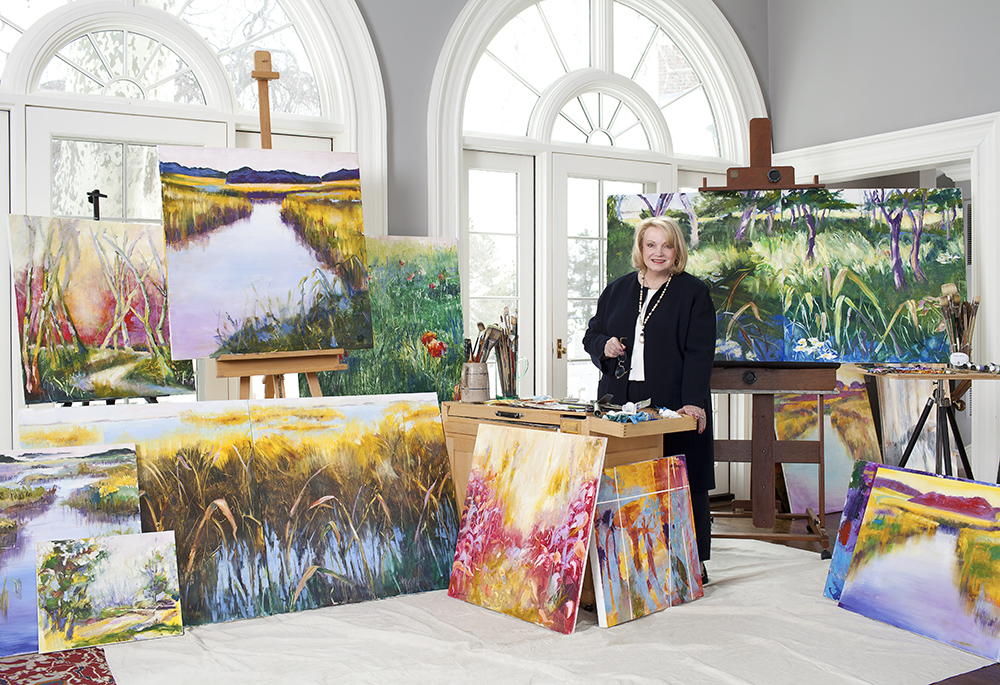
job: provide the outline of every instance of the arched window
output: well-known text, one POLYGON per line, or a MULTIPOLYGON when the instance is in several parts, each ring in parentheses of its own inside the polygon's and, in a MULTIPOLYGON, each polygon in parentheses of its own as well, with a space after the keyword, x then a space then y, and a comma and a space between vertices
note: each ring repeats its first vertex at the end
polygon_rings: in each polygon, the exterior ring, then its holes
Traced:
MULTIPOLYGON (((17 214, 90 215, 85 191, 99 186, 108 197, 101 203, 102 218, 153 221, 160 219, 155 144, 179 144, 242 147, 259 146, 258 88, 251 75, 256 50, 268 50, 279 79, 268 82, 274 148, 335 150, 359 153, 364 200, 366 234, 379 235, 386 233, 386 111, 383 84, 372 41, 355 0, 244 0, 238 3, 209 0, 106 0, 100 1, 34 0, 0 4, 0 127, 11 136, 0 144, 0 187, 11 189, 0 197, 2 208, 17 214)), ((9 416, 21 400, 0 395, 0 417, 9 416)), ((236 392, 231 383, 211 379, 226 386, 204 395, 213 398, 236 392)), ((16 369, 0 369, 0 385, 20 387, 9 379, 16 369)), ((8 286, 0 281, 0 297, 10 301, 8 286)), ((6 244, 0 244, 0 266, 6 262, 6 244)), ((0 342, 0 356, 11 357, 6 343, 0 342)), ((0 443, 11 429, 0 427, 0 443)))
POLYGON ((704 175, 719 180, 727 167, 745 165, 749 119, 766 115, 762 94, 747 56, 729 24, 711 0, 472 0, 458 17, 440 57, 430 100, 429 125, 430 231, 459 237, 468 277, 467 331, 474 332, 477 317, 493 318, 496 307, 514 305, 519 309, 522 350, 532 350, 521 391, 580 397, 596 388, 596 377, 579 339, 603 285, 605 201, 607 194, 665 191, 700 185, 704 175), (504 294, 486 292, 480 278, 504 285, 504 294), (495 255, 488 264, 474 263, 480 253, 495 255), (505 263, 504 279, 494 272, 505 263), (494 208, 517 206, 502 213, 494 208), (511 284, 521 284, 515 296, 511 284))

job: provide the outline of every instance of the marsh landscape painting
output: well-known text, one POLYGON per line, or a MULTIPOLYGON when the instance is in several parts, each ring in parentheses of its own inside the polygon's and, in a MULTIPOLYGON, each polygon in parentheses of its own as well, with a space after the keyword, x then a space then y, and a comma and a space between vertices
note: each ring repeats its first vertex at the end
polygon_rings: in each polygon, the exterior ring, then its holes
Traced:
POLYGON ((25 402, 32 403, 157 396, 195 392, 192 362, 176 362, 171 358, 163 234, 158 225, 13 215, 9 217, 11 264, 16 303, 25 402))
POLYGON ((840 607, 922 635, 996 661, 1000 656, 1000 545, 1000 487, 906 470, 882 468, 876 471, 840 599, 840 607))
POLYGON ((132 444, 21 450, 0 453, 0 656, 38 651, 35 548, 39 542, 58 539, 139 533, 140 529, 139 502, 135 449, 132 444))
POLYGON ((40 542, 36 547, 39 651, 45 653, 91 646, 156 638, 183 634, 182 611, 179 601, 177 562, 173 531, 40 542))
MULTIPOLYGON (((857 366, 844 364, 837 369, 837 393, 824 395, 824 496, 826 513, 842 511, 855 463, 859 461, 881 461, 881 455, 862 368, 857 366)), ((777 440, 817 440, 819 431, 817 416, 818 404, 816 395, 775 395, 775 426, 777 440)), ((791 513, 805 513, 808 507, 815 513, 819 512, 818 466, 813 464, 782 463, 782 469, 791 513)))
POLYGON ((22 441, 45 445, 74 440, 78 436, 130 436, 137 445, 144 531, 176 530, 181 599, 186 625, 220 622, 446 588, 455 546, 458 514, 436 396, 431 393, 404 395, 194 403, 190 404, 81 407, 69 415, 61 408, 35 411, 33 423, 22 418, 22 441))
POLYGON ((684 456, 672 456, 607 469, 603 472, 597 498, 591 559, 599 626, 610 627, 704 596, 684 456))
POLYGON ((352 350, 346 354, 347 370, 318 373, 323 395, 361 395, 435 391, 440 401, 452 400, 464 360, 462 312, 457 241, 450 239, 387 236, 366 239, 374 343, 371 349, 352 350))
POLYGON ((651 195, 613 195, 608 197, 608 280, 631 272, 630 256, 635 224, 647 216, 668 216, 677 220, 689 243, 688 271, 709 284, 717 312, 716 359, 729 361, 880 362, 946 362, 949 350, 938 301, 943 283, 955 283, 964 297, 966 277, 962 196, 959 189, 896 189, 840 190, 820 188, 796 190, 692 192, 651 195))
POLYGON ((176 359, 189 359, 238 353, 371 348, 372 334, 359 169, 355 153, 305 152, 225 148, 221 149, 161 146, 159 152, 171 315, 171 350, 176 359))
POLYGON ((590 540, 598 481, 602 471, 607 439, 485 424, 479 426, 448 590, 449 596, 525 620, 565 634, 574 632, 590 540))

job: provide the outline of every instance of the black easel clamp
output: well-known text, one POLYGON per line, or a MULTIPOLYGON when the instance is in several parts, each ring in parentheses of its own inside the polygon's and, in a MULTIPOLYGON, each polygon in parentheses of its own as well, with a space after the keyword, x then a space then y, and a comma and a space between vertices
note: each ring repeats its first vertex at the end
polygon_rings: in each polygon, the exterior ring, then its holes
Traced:
POLYGON ((100 220, 100 199, 109 197, 107 195, 102 193, 99 189, 95 189, 87 193, 88 202, 93 205, 93 214, 95 222, 100 220))

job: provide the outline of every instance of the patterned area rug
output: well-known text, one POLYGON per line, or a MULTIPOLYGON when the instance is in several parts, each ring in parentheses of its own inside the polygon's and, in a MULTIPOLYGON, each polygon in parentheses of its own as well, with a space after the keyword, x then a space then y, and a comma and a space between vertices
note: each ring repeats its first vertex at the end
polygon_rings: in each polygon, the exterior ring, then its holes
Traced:
POLYGON ((115 681, 105 659, 103 649, 95 647, 45 654, 29 654, 0 658, 0 685, 114 685, 115 681))

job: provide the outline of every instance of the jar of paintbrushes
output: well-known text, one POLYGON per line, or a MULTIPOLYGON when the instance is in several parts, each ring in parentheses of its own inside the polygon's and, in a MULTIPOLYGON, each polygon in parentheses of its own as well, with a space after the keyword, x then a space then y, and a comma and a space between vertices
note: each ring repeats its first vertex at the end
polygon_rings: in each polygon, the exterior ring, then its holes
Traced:
POLYGON ((948 283, 942 286, 942 295, 940 299, 942 316, 949 340, 950 348, 950 362, 952 366, 958 366, 970 363, 972 339, 980 301, 978 296, 971 302, 963 301, 955 284, 948 283))

